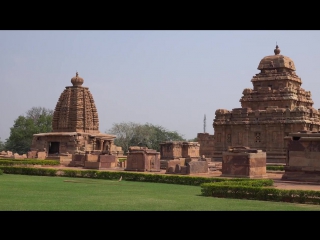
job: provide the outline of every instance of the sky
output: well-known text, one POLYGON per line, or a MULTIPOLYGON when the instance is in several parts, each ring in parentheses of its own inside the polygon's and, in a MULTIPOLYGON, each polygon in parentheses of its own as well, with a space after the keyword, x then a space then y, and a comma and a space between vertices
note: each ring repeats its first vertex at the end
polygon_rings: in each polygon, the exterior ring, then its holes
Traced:
POLYGON ((315 110, 320 108, 320 66, 320 31, 261 30, 88 30, 84 31, 76 30, 0 30, 0 140, 5 141, 10 135, 10 129, 20 115, 25 116, 26 112, 33 107, 42 107, 54 110, 58 100, 65 87, 72 86, 71 79, 77 72, 84 80, 83 86, 88 87, 93 96, 98 112, 100 132, 107 133, 116 123, 131 122, 143 124, 148 123, 162 127, 169 131, 176 131, 187 140, 196 138, 198 133, 206 132, 214 135, 213 122, 217 108, 230 110, 241 107, 240 100, 244 88, 253 88, 251 78, 260 71, 256 68, 263 57, 273 54, 277 43, 283 55, 293 59, 296 69, 296 73, 302 80, 302 88, 311 92, 315 110))

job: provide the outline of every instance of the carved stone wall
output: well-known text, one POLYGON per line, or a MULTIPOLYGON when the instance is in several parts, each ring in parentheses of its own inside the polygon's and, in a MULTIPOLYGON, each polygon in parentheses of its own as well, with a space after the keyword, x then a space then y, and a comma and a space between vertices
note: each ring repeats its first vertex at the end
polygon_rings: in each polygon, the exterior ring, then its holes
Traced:
POLYGON ((214 154, 213 155, 214 147, 214 135, 210 135, 209 133, 198 133, 197 136, 197 140, 200 145, 199 154, 200 156, 204 156, 203 155, 207 158, 213 158, 214 154))
POLYGON ((182 157, 182 142, 176 141, 172 142, 166 142, 160 143, 160 155, 162 160, 168 160, 180 158, 182 157))

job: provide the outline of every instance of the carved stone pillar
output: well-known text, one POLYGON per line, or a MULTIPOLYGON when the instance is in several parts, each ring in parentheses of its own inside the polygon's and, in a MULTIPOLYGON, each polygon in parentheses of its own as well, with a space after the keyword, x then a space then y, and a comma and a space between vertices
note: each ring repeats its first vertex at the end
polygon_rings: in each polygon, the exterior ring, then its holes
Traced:
POLYGON ((92 139, 92 150, 94 151, 95 150, 96 140, 97 139, 92 139))
POLYGON ((246 133, 245 141, 244 145, 247 146, 249 146, 249 132, 250 126, 251 125, 247 124, 245 126, 245 135, 246 133))
POLYGON ((100 141, 101 145, 100 150, 102 151, 103 150, 103 146, 104 140, 101 139, 100 141))

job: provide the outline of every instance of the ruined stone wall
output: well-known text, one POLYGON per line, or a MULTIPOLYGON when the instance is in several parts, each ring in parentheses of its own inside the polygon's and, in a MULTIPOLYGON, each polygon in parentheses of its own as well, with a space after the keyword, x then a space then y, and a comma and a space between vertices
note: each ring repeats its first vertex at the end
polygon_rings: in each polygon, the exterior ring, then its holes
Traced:
POLYGON ((214 147, 214 135, 210 135, 209 133, 198 133, 197 136, 197 140, 200 145, 199 154, 200 156, 204 156, 203 155, 207 158, 211 158, 213 157, 214 147))
POLYGON ((183 142, 182 145, 182 157, 184 158, 188 158, 188 157, 192 158, 196 158, 200 157, 199 152, 200 148, 200 144, 197 142, 183 142))
POLYGON ((165 143, 160 143, 160 153, 161 159, 170 159, 181 158, 182 156, 182 142, 163 142, 165 143))
POLYGON ((127 159, 127 163, 126 170, 132 170, 137 171, 139 170, 144 171, 145 157, 143 152, 142 151, 140 152, 136 152, 133 154, 128 154, 127 159))
POLYGON ((320 182, 320 132, 300 131, 301 132, 290 133, 285 139, 287 146, 288 151, 286 161, 285 172, 282 177, 283 180, 301 181, 320 182))
POLYGON ((127 157, 126 169, 124 170, 131 171, 160 171, 160 152, 156 152, 156 150, 145 148, 147 147, 141 147, 133 146, 129 148, 129 151, 127 157))
POLYGON ((147 169, 150 169, 152 171, 160 171, 160 152, 154 152, 156 153, 151 153, 147 154, 147 160, 148 164, 147 169))

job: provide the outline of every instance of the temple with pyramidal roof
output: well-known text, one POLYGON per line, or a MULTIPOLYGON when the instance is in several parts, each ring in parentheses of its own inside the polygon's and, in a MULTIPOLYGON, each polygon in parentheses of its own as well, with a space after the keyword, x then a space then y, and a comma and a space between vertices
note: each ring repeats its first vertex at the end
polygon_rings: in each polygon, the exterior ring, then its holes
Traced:
POLYGON ((265 151, 267 156, 267 163, 285 163, 286 160, 287 148, 284 138, 292 132, 307 131, 311 131, 318 132, 320 124, 319 119, 319 111, 313 108, 313 102, 311 98, 311 92, 301 88, 302 82, 296 73, 296 69, 293 60, 281 54, 278 44, 274 50, 274 55, 267 56, 262 59, 258 66, 259 73, 252 77, 253 89, 249 88, 244 89, 240 100, 241 104, 241 108, 235 108, 231 110, 223 109, 217 109, 213 123, 214 133, 214 146, 213 161, 222 161, 222 153, 231 147, 244 146, 265 151))

